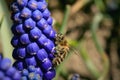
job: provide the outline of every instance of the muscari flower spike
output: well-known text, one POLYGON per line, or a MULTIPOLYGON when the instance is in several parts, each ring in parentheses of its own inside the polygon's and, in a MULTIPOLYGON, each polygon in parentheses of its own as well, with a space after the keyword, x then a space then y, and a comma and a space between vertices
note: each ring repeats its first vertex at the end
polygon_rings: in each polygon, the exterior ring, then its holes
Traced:
MULTIPOLYGON (((16 60, 13 66, 17 68, 19 71, 23 71, 23 70, 28 68, 30 66, 34 66, 35 68, 39 68, 43 74, 44 75, 40 75, 41 78, 47 80, 51 80, 55 77, 55 73, 56 74, 53 66, 52 61, 54 57, 53 55, 55 51, 55 45, 54 40, 55 42, 55 37, 56 33, 52 26, 53 19, 51 18, 51 14, 49 10, 47 8, 47 4, 45 0, 14 0, 12 4, 11 5, 12 14, 11 19, 12 19, 14 24, 13 25, 11 29, 14 36, 11 41, 11 43, 15 49, 13 51, 12 57, 16 60)), ((38 76, 36 75, 30 74, 32 75, 30 76, 38 76)), ((24 79, 26 79, 25 75, 23 78, 24 79)), ((35 80, 37 80, 36 78, 35 80)))
POLYGON ((0 80, 21 80, 21 76, 20 72, 15 69, 17 68, 12 67, 11 64, 11 60, 7 58, 2 58, 0 55, 0 80))

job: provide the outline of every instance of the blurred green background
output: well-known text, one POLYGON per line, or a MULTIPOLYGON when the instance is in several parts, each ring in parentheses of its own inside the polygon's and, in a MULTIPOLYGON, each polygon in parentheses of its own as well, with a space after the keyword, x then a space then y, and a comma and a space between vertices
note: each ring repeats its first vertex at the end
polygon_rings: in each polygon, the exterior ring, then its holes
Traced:
MULTIPOLYGON (((75 74, 79 74, 80 76, 80 80, 120 80, 120 0, 47 0, 48 2, 48 6, 54 20, 53 26, 56 31, 59 32, 63 33, 66 37, 70 46, 71 49, 63 63, 56 68, 57 74, 54 80, 70 80, 73 75, 75 74)), ((12 34, 10 30, 12 23, 10 19, 10 4, 13 0, 0 0, 0 53, 5 57, 7 57, 13 60, 12 57, 12 52, 13 48, 10 43, 12 36, 12 34)))

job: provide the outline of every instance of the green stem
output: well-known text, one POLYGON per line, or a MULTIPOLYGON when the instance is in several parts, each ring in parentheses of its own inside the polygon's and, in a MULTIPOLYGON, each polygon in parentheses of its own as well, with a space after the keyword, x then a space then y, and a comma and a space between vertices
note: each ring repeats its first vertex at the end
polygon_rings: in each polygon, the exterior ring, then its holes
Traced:
POLYGON ((1 28, 2 23, 4 18, 4 17, 3 15, 0 19, 0 30, 1 28))
POLYGON ((102 58, 104 69, 103 73, 102 73, 100 78, 97 80, 104 80, 109 70, 109 61, 104 51, 104 50, 100 44, 96 34, 96 31, 99 26, 99 24, 103 18, 103 15, 100 13, 99 13, 95 15, 93 21, 92 20, 91 31, 93 40, 96 47, 98 51, 102 58))
POLYGON ((66 28, 69 16, 70 12, 70 6, 68 4, 66 7, 65 14, 62 24, 61 28, 60 29, 60 33, 65 34, 66 32, 66 28))
POLYGON ((97 7, 98 7, 100 11, 105 12, 106 8, 104 4, 103 0, 94 0, 97 7))
POLYGON ((102 53, 100 54, 104 53, 104 51, 100 44, 96 35, 96 31, 99 26, 99 24, 103 17, 102 14, 98 13, 97 16, 96 14, 92 22, 91 29, 92 37, 96 46, 97 49, 99 53, 102 53))
POLYGON ((79 46, 80 54, 81 54, 82 58, 84 61, 87 67, 90 72, 94 77, 96 80, 100 75, 100 74, 96 67, 95 67, 93 63, 88 55, 88 54, 85 49, 85 47, 84 49, 82 43, 84 42, 81 41, 79 46))

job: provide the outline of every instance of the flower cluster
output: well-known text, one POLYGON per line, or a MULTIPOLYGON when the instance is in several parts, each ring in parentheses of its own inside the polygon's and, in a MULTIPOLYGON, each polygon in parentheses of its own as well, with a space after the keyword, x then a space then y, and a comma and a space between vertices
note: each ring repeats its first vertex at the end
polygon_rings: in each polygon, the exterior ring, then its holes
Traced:
POLYGON ((3 60, 1 56, 0 55, 0 80, 21 80, 21 76, 19 72, 20 71, 17 71, 13 66, 12 68, 10 59, 4 58, 3 60))
POLYGON ((56 33, 52 27, 52 23, 53 21, 51 17, 51 14, 47 8, 47 4, 45 0, 13 0, 15 1, 11 4, 12 14, 12 19, 14 24, 13 25, 11 29, 14 36, 11 41, 11 43, 15 49, 14 48, 13 55, 12 53, 14 59, 16 59, 16 61, 14 64, 14 65, 17 69, 21 71, 24 69, 25 69, 30 66, 34 66, 39 68, 41 69, 43 74, 41 77, 46 80, 50 80, 55 77, 55 71, 52 64, 52 59, 54 58, 53 53, 54 55, 55 49, 54 51, 55 46, 54 42, 56 33))
POLYGON ((26 69, 22 70, 21 75, 22 73, 22 80, 42 80, 42 78, 40 76, 44 75, 43 74, 40 68, 35 68, 34 66, 30 66, 26 69))

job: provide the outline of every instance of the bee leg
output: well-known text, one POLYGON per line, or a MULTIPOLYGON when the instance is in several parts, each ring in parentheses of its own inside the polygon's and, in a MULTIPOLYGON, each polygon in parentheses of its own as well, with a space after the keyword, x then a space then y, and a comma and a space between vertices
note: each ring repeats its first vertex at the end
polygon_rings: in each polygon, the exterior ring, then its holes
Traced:
POLYGON ((55 47, 56 53, 60 53, 61 52, 61 48, 59 47, 55 47))
POLYGON ((54 57, 57 57, 57 54, 54 54, 54 57))
POLYGON ((55 67, 59 64, 57 62, 57 58, 55 58, 54 60, 53 58, 52 65, 53 63, 53 67, 55 67))

